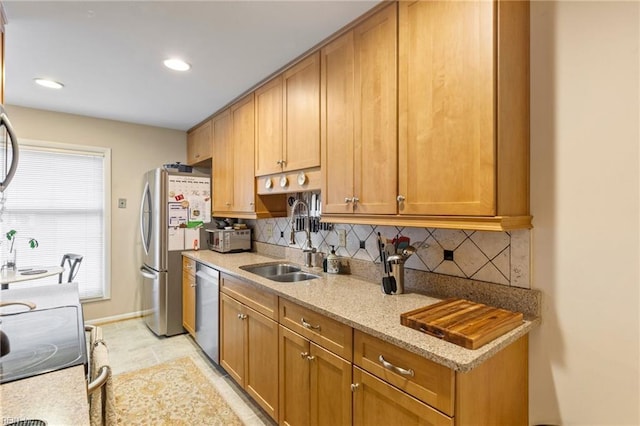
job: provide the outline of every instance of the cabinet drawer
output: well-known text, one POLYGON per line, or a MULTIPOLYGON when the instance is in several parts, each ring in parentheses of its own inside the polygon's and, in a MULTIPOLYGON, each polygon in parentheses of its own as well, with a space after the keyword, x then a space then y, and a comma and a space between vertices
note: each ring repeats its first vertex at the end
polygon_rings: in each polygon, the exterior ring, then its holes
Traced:
POLYGON ((274 320, 278 320, 278 297, 274 294, 259 290, 255 285, 232 276, 226 274, 222 274, 221 279, 221 291, 270 318, 274 320))
POLYGON ((353 337, 352 328, 346 325, 334 320, 314 311, 308 309, 282 298, 280 300, 280 313, 279 322, 286 327, 304 336, 310 340, 342 357, 347 360, 352 360, 353 337))
POLYGON ((453 370, 433 362, 413 353, 356 330, 354 334, 354 363, 364 369, 410 394, 422 401, 451 416, 454 414, 454 385, 455 375, 453 370))
POLYGON ((356 387, 353 394, 354 408, 354 426, 379 425, 452 426, 454 425, 454 420, 435 409, 357 367, 353 367, 353 380, 356 387))
POLYGON ((196 263, 196 261, 192 259, 185 256, 183 256, 182 266, 183 274, 186 272, 187 273, 191 275, 195 275, 196 263))

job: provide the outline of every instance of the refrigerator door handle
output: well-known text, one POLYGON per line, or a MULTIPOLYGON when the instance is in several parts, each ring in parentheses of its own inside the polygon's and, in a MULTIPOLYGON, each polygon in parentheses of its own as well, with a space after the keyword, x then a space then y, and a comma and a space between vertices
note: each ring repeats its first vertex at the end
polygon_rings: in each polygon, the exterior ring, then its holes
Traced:
POLYGON ((19 153, 18 140, 16 135, 5 111, 4 107, 0 103, 0 127, 4 126, 8 134, 8 138, 7 143, 11 143, 12 157, 12 162, 2 179, 3 179, 0 183, 0 192, 3 192, 9 185, 15 174, 18 164, 19 153))
POLYGON ((154 280, 158 278, 158 273, 154 272, 156 271, 151 271, 151 270, 144 266, 140 267, 140 273, 143 277, 154 280))
POLYGON ((148 180, 145 184, 143 192, 140 210, 140 229, 143 248, 146 254, 150 253, 149 252, 150 242, 152 229, 152 225, 151 221, 153 220, 152 211, 149 183, 148 180), (145 215, 148 218, 147 227, 145 230, 145 215), (145 211, 145 205, 149 202, 148 210, 145 211))

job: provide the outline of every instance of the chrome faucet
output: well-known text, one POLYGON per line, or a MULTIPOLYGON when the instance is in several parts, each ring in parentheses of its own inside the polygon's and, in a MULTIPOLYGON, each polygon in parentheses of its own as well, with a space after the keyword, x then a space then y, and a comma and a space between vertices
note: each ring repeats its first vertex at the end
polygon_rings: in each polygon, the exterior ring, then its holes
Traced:
POLYGON ((305 259, 305 263, 304 266, 309 267, 313 266, 312 261, 313 254, 316 253, 316 249, 312 245, 310 229, 310 212, 309 207, 307 203, 301 200, 296 200, 293 204, 291 210, 291 221, 290 225, 291 231, 290 236, 290 240, 289 245, 296 245, 295 234, 295 226, 294 219, 296 210, 299 205, 303 205, 306 210, 305 227, 304 231, 306 232, 306 241, 303 247, 303 251, 305 259))

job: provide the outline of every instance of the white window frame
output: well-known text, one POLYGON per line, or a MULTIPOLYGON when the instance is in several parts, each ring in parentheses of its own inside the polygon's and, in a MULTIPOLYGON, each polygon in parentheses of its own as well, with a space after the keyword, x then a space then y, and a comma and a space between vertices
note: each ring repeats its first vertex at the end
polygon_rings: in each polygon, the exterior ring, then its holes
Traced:
POLYGON ((82 303, 98 302, 111 299, 111 194, 111 189, 112 185, 111 176, 111 148, 87 145, 74 144, 40 140, 36 140, 20 138, 18 142, 20 148, 25 147, 33 147, 41 150, 53 152, 78 153, 97 153, 103 155, 103 179, 104 185, 103 200, 104 210, 103 214, 104 220, 103 226, 104 246, 103 293, 102 297, 84 298, 81 299, 82 303))

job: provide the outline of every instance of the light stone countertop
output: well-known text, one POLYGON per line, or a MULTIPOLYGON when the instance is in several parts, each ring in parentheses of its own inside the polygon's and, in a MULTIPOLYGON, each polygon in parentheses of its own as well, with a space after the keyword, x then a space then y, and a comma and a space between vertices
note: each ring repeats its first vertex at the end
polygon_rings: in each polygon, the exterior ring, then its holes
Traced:
POLYGON ((3 384, 0 387, 0 418, 3 425, 22 420, 40 419, 46 421, 47 425, 90 425, 89 409, 84 367, 81 365, 3 384))
POLYGON ((324 273, 318 268, 302 268, 303 270, 317 274, 321 278, 294 283, 282 283, 273 281, 240 269, 239 266, 280 261, 295 263, 284 259, 277 259, 254 253, 219 253, 208 250, 182 252, 185 256, 213 267, 221 271, 253 282, 261 288, 314 310, 345 324, 420 355, 435 362, 461 372, 469 371, 534 328, 540 319, 525 320, 522 325, 498 338, 475 350, 470 350, 425 334, 400 324, 400 314, 415 309, 438 302, 438 299, 415 293, 408 293, 400 295, 385 295, 380 289, 380 285, 349 275, 336 275, 324 273))

